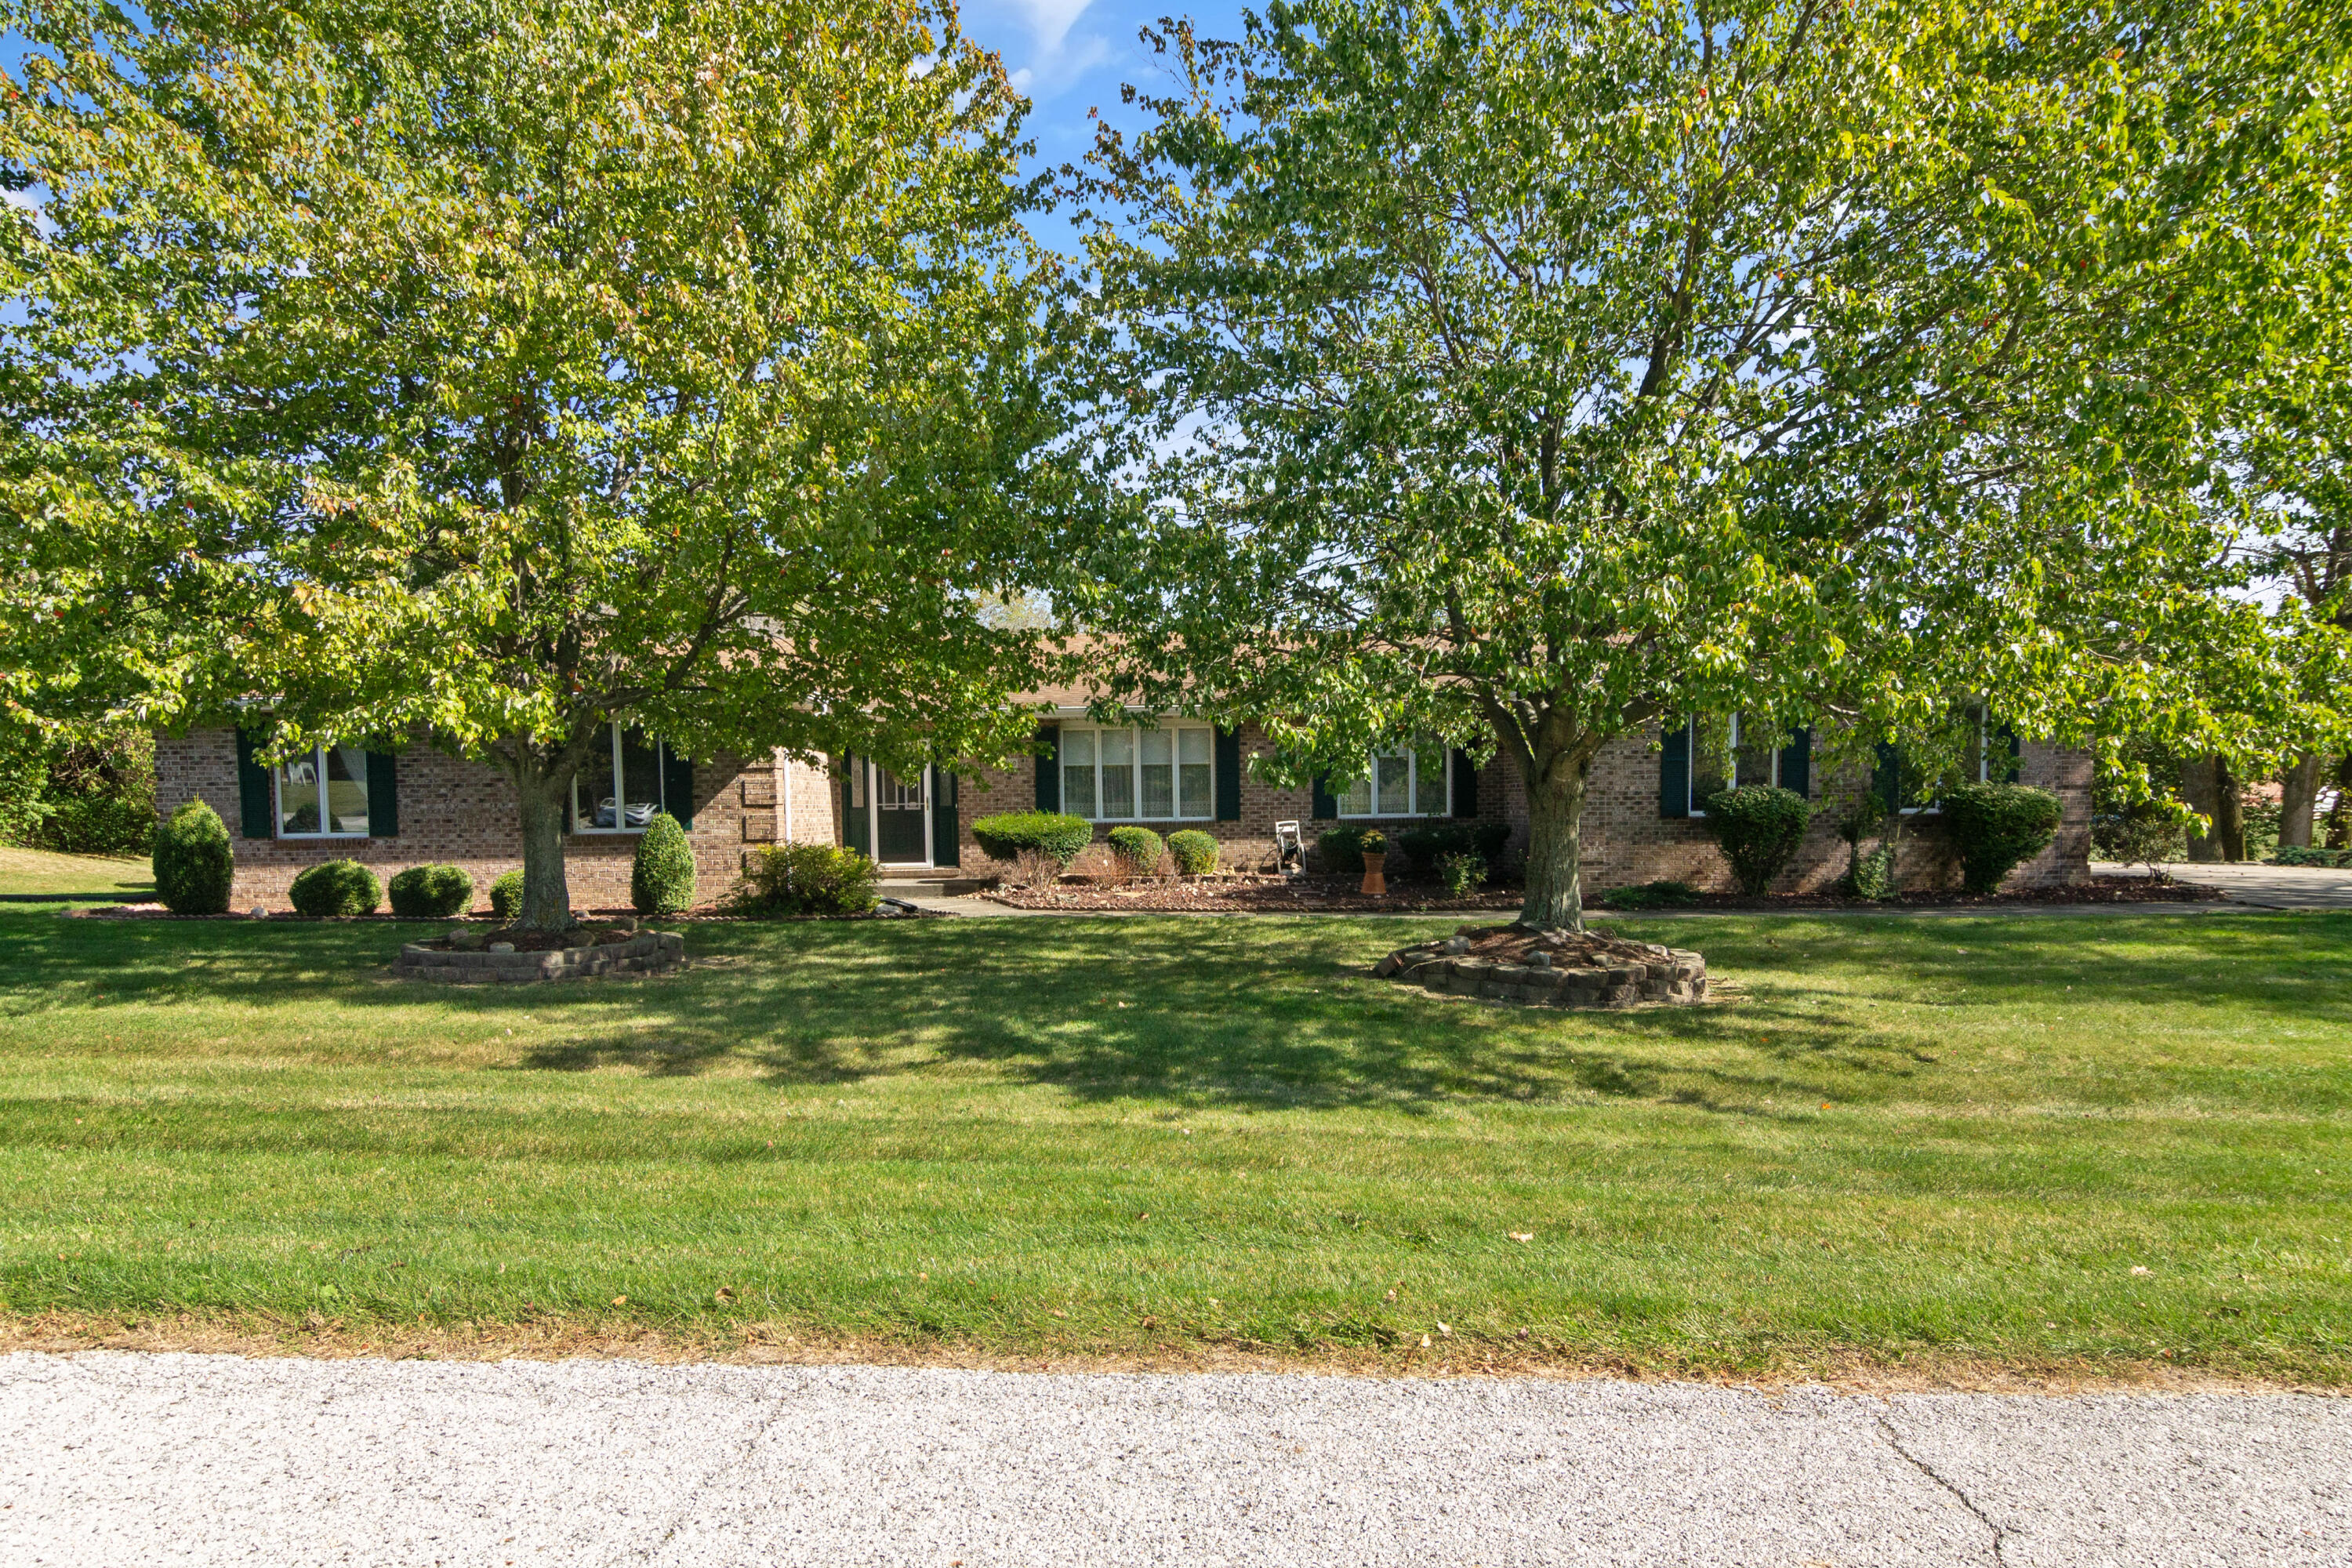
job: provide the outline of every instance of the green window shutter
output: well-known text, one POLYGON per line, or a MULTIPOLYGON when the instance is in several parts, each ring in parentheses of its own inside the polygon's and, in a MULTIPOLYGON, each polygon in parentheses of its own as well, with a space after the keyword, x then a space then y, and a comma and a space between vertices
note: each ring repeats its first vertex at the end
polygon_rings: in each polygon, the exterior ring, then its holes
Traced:
POLYGON ((1902 758, 1897 747, 1882 742, 1875 748, 1876 763, 1874 774, 1874 791, 1888 812, 1897 812, 1905 803, 1902 792, 1902 758))
POLYGON ((1475 818, 1479 815, 1478 772, 1467 752, 1454 747, 1449 752, 1452 773, 1453 816, 1456 818, 1475 818))
POLYGON ((1213 789, 1215 800, 1214 820, 1232 822, 1241 820, 1241 785, 1242 773, 1238 732, 1220 726, 1214 732, 1214 759, 1213 789))
POLYGON ((932 826, 932 859, 934 867, 950 868, 958 866, 960 837, 957 805, 957 779, 952 772, 933 766, 929 771, 931 778, 932 826))
POLYGON ((1780 786, 1810 798, 1810 764, 1811 750, 1811 736, 1809 727, 1799 726, 1793 731, 1790 741, 1780 752, 1779 769, 1780 786))
POLYGON ((695 798, 695 780, 692 762, 664 744, 663 750, 663 784, 664 809, 686 829, 692 830, 695 798))
POLYGON ((1040 725, 1037 736, 1035 805, 1039 812, 1059 813, 1061 805, 1058 753, 1059 726, 1056 722, 1040 725))
POLYGON ((1688 818, 1691 723, 1685 717, 1676 728, 1662 731, 1660 759, 1660 814, 1663 818, 1688 818))
POLYGON ((242 728, 235 731, 239 788, 241 837, 249 839, 268 839, 274 837, 274 805, 270 774, 255 757, 255 736, 242 728))
POLYGON ((368 835, 372 837, 396 837, 399 833, 396 755, 391 751, 371 748, 365 752, 368 793, 368 835))
POLYGON ((2003 724, 1995 731, 1996 746, 1991 752, 1997 765, 1989 771, 1993 774, 1991 783, 2010 783, 2018 780, 2021 773, 2021 748, 2020 737, 2012 726, 2003 724))
POLYGON ((1313 779, 1311 788, 1310 818, 1314 820, 1335 820, 1338 816, 1338 798, 1328 789, 1326 778, 1319 774, 1313 779))
POLYGON ((871 824, 867 809, 854 804, 859 793, 854 786, 854 781, 866 765, 865 759, 855 754, 845 756, 841 788, 843 838, 845 846, 870 856, 872 852, 871 824))

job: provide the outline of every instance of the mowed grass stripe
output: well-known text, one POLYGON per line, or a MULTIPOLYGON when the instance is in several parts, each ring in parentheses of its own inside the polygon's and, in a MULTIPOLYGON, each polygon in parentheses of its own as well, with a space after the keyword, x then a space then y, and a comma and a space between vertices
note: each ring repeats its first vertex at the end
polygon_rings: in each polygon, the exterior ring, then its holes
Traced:
POLYGON ((1742 996, 1735 1005, 1609 1016, 1520 1013, 1431 998, 1362 977, 1401 922, 1194 920, 696 927, 697 970, 678 979, 474 991, 423 991, 375 978, 403 927, 113 923, 2 914, 23 961, 0 987, 0 1295, 15 1313, 202 1311, 351 1322, 649 1321, 725 1332, 748 1322, 1013 1350, 1126 1351, 1187 1339, 1279 1345, 1411 1343, 1443 1321, 1457 1338, 1688 1367, 1748 1367, 1837 1351, 1891 1360, 1926 1351, 2026 1363, 2169 1358, 2266 1375, 2340 1378, 2346 1366, 2348 922, 2337 917, 1687 921, 1652 929, 1705 950, 1742 996))

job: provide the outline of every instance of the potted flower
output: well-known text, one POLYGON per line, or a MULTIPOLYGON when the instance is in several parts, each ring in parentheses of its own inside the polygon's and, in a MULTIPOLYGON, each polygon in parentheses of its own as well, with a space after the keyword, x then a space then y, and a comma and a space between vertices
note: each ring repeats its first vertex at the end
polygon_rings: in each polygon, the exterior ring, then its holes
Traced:
POLYGON ((1384 896, 1386 889, 1383 870, 1387 847, 1385 836, 1377 829, 1365 832, 1360 841, 1365 874, 1360 889, 1364 895, 1384 896))

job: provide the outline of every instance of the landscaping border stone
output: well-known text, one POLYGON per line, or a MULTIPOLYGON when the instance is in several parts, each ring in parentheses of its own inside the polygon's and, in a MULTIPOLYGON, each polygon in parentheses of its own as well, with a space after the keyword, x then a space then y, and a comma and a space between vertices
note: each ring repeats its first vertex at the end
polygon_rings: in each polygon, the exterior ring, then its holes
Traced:
POLYGON ((684 933, 644 931, 625 942, 533 952, 454 951, 405 943, 392 969, 398 978, 458 984, 535 982, 611 973, 671 973, 684 966, 684 933))
POLYGON ((1395 950, 1379 961, 1372 974, 1433 992, 1512 1005, 1580 1009, 1616 1009, 1642 1004, 1697 1005, 1706 998, 1708 983, 1705 958, 1698 952, 1570 932, 1543 932, 1526 944, 1528 951, 1501 958, 1474 952, 1468 933, 1395 950))

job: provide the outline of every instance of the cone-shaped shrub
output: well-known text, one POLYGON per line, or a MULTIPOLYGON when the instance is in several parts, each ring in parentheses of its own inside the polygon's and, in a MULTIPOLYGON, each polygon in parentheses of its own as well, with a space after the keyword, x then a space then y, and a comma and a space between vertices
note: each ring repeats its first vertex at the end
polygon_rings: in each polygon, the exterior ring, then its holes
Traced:
POLYGON ((680 824, 666 812, 654 815, 637 843, 631 880, 633 905, 639 914, 649 916, 671 915, 691 908, 695 894, 695 868, 692 848, 680 824))
POLYGON ((1990 894, 2017 865, 2039 853, 2051 843, 2061 822, 2061 802, 2053 792, 2011 784, 1965 784, 1947 790, 1939 802, 1948 833, 1961 861, 1965 890, 1972 894, 1990 894))
POLYGON ((156 832, 151 858, 160 900, 173 912, 187 914, 219 914, 228 910, 234 859, 230 838, 219 815, 203 801, 192 801, 179 807, 156 832))
POLYGON ((1724 853, 1744 894, 1761 898, 1780 871, 1790 864, 1800 847, 1811 813, 1804 797, 1790 790, 1770 786, 1744 786, 1711 795, 1705 800, 1706 825, 1724 853))

